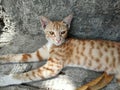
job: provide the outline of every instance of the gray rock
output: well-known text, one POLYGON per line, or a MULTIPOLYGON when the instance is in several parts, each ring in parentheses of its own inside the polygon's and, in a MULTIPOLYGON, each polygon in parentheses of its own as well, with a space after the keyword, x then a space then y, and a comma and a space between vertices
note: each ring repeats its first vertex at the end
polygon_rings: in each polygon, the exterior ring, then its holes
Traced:
MULTIPOLYGON (((49 17, 52 20, 60 20, 64 17, 72 13, 74 13, 74 18, 69 33, 69 37, 73 37, 87 39, 102 39, 119 41, 120 39, 120 0, 0 0, 0 4, 4 7, 0 7, 0 54, 19 53, 33 52, 34 51, 41 47, 46 42, 43 31, 42 31, 39 19, 39 16, 42 15, 49 17)), ((70 81, 75 83, 74 84, 77 86, 84 84, 89 81, 100 75, 100 73, 89 71, 79 68, 67 68, 63 70, 66 74, 66 76, 70 77, 70 81)), ((36 87, 31 86, 27 85, 19 85, 17 86, 12 86, 1 88, 0 89, 1 90, 21 90, 19 89, 28 90, 38 90, 38 88, 36 87)), ((14 71, 14 65, 0 65, 0 73, 10 73, 13 69, 14 71), (5 69, 5 67, 7 68, 9 69, 5 69)), ((120 90, 120 86, 119 88, 115 80, 113 80, 108 86, 101 90, 120 90)), ((43 86, 41 85, 50 81, 48 80, 34 83, 32 83, 29 85, 43 86)), ((24 66, 29 66, 33 68, 35 68, 36 64, 29 64, 24 66)), ((51 81, 57 79, 50 79, 51 81)), ((59 78, 59 76, 55 78, 59 78)), ((19 72, 19 69, 18 71, 15 72, 19 72)), ((21 73, 21 68, 20 71, 21 73)))

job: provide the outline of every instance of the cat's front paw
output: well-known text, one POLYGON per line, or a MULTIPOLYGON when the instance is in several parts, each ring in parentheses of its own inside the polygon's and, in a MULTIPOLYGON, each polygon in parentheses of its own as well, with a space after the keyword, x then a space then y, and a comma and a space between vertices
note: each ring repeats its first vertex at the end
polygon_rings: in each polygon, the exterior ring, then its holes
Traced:
POLYGON ((19 80, 13 78, 12 74, 9 75, 0 75, 0 86, 5 86, 17 84, 21 84, 23 82, 19 80))

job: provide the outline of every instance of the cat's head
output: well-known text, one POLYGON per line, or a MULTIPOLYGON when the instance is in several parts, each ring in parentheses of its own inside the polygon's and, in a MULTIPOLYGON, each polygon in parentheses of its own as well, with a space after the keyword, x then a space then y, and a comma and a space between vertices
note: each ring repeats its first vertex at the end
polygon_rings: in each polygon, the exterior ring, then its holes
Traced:
POLYGON ((52 21, 49 19, 43 16, 40 17, 40 20, 41 24, 46 36, 46 39, 53 44, 58 46, 59 45, 60 45, 65 42, 65 40, 67 36, 68 30, 69 30, 71 21, 72 21, 73 15, 70 15, 66 17, 61 21, 52 21))

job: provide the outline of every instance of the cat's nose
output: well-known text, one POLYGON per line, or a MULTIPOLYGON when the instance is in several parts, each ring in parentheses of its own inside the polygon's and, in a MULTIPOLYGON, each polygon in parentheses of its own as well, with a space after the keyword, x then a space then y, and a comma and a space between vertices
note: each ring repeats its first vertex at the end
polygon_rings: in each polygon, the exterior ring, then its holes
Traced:
POLYGON ((56 40, 58 44, 61 40, 62 39, 56 39, 56 40))

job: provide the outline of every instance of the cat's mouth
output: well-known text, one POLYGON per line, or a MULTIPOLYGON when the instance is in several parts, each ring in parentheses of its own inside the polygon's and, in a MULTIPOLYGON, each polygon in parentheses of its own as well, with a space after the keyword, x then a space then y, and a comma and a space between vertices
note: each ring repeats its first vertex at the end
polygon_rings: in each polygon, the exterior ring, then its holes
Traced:
POLYGON ((57 46, 61 45, 63 43, 59 42, 55 43, 57 42, 53 43, 57 46))
POLYGON ((57 46, 58 46, 64 43, 64 39, 62 42, 62 40, 58 42, 57 40, 54 44, 57 46))

